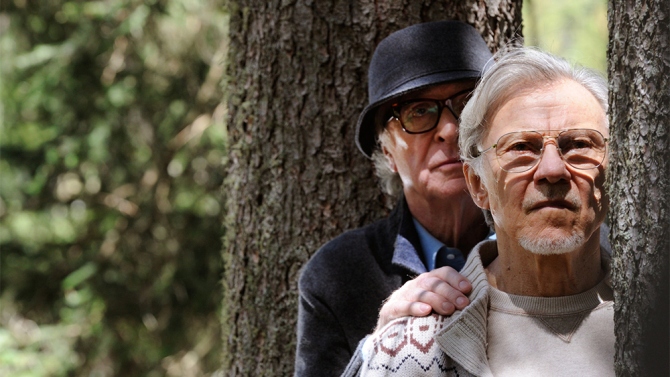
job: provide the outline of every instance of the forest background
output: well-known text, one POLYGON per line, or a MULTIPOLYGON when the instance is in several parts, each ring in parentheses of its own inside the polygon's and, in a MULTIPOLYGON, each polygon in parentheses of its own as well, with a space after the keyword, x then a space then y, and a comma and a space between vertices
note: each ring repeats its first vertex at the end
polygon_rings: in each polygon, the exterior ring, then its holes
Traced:
MULTIPOLYGON (((228 23, 224 0, 150 0, 64 1, 6 0, 0 7, 0 376, 206 376, 215 374, 221 359, 219 320, 222 291, 221 219, 225 211, 221 203, 221 186, 227 169, 224 68, 228 23)), ((607 2, 603 0, 524 0, 522 29, 527 45, 536 45, 584 65, 606 72, 607 2)))

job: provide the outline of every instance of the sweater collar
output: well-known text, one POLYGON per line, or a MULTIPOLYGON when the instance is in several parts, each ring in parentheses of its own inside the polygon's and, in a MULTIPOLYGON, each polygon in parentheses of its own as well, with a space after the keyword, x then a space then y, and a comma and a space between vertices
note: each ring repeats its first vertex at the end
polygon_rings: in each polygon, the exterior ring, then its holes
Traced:
POLYGON ((471 304, 447 318, 445 328, 435 337, 443 352, 469 372, 476 376, 492 376, 488 363, 486 350, 487 336, 487 322, 489 298, 488 291, 490 287, 485 274, 484 265, 490 263, 497 255, 497 248, 496 241, 486 241, 479 243, 469 254, 467 261, 461 272, 464 276, 470 280, 473 288, 469 296, 471 304))
MULTIPOLYGON (((496 258, 498 254, 496 240, 484 240, 473 248, 461 273, 470 280, 473 287, 472 292, 468 295, 471 302, 467 307, 460 311, 455 312, 445 320, 445 327, 437 334, 436 339, 443 352, 469 372, 476 376, 493 377, 488 363, 487 352, 487 322, 490 297, 489 292, 491 288, 488 282, 484 268, 496 258)), ((608 253, 601 251, 602 264, 608 274, 603 284, 611 288, 611 282, 609 274, 610 257, 608 253)))

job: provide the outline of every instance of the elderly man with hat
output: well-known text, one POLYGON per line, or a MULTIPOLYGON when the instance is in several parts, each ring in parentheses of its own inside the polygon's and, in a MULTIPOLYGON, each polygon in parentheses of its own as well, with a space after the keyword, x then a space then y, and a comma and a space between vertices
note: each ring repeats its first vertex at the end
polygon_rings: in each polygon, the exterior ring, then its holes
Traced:
POLYGON ((359 365, 365 336, 395 318, 406 315, 449 314, 468 305, 466 294, 471 288, 470 283, 456 272, 462 267, 470 250, 490 233, 482 213, 468 194, 457 142, 460 114, 491 55, 486 44, 473 27, 457 21, 442 21, 416 25, 397 31, 382 41, 376 49, 369 70, 369 104, 360 115, 357 127, 357 146, 365 155, 373 160, 384 191, 400 197, 396 207, 387 219, 345 233, 324 245, 305 266, 299 282, 300 293, 297 348, 295 376, 339 376, 351 360, 351 369, 359 365))

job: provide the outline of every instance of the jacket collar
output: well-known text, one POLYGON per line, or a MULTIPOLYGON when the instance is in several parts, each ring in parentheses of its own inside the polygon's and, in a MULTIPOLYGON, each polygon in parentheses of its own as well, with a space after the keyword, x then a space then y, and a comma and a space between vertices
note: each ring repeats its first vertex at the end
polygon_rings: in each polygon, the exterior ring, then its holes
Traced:
POLYGON ((417 275, 428 271, 422 258, 423 254, 420 241, 419 236, 413 223, 412 218, 406 199, 401 195, 396 206, 400 220, 398 225, 399 227, 394 246, 394 252, 392 262, 395 265, 406 269, 417 275))

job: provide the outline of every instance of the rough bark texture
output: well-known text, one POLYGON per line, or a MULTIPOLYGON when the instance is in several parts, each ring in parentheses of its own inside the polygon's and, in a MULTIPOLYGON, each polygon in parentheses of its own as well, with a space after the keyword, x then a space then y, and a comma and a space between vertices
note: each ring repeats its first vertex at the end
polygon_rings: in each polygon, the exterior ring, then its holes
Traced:
POLYGON ((670 83, 670 2, 666 0, 636 1, 632 0, 610 0, 608 13, 610 38, 608 53, 610 85, 610 124, 611 143, 609 184, 611 237, 615 255, 613 269, 615 297, 615 331, 617 339, 615 365, 617 376, 668 376, 669 349, 668 344, 668 297, 669 291, 668 268, 670 244, 670 83))
POLYGON ((225 294, 223 305, 224 369, 229 376, 271 376, 290 375, 293 369, 297 310, 297 280, 300 269, 320 245, 346 230, 362 226, 386 215, 388 206, 377 185, 370 162, 355 148, 354 133, 357 117, 367 102, 367 67, 375 46, 391 32, 415 23, 444 19, 458 19, 476 26, 494 51, 520 31, 521 0, 469 0, 447 1, 413 0, 396 1, 290 0, 244 0, 228 4, 231 17, 230 47, 227 61, 228 125, 230 150, 229 175, 224 185, 227 213, 224 226, 225 294))

